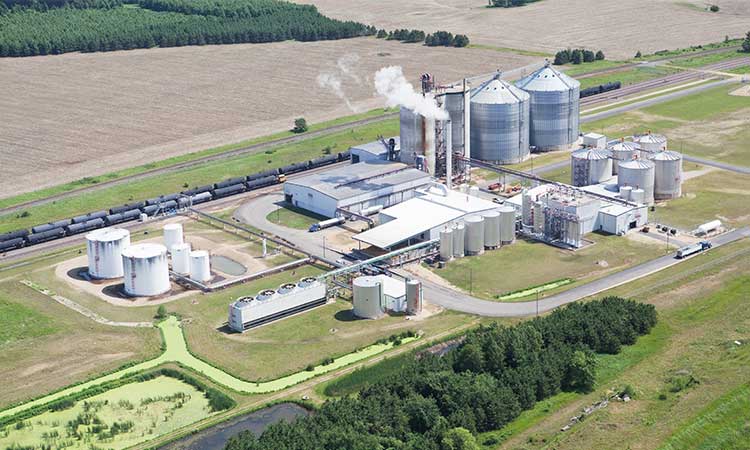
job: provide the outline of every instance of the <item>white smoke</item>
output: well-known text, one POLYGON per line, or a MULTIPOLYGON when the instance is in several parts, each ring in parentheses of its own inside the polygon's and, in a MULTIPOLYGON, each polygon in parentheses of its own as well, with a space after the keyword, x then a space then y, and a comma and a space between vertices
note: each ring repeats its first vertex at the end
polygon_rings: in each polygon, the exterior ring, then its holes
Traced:
POLYGON ((355 112, 359 112, 359 108, 353 105, 351 101, 344 91, 342 76, 349 77, 356 85, 361 85, 361 80, 354 70, 359 60, 359 56, 355 54, 348 54, 339 58, 333 71, 324 72, 319 74, 316 80, 318 85, 322 88, 331 90, 336 96, 342 100, 351 111, 355 112))
POLYGON ((447 112, 439 107, 432 96, 425 96, 414 90, 413 86, 407 81, 400 66, 391 66, 382 68, 376 72, 374 82, 377 93, 385 98, 387 107, 401 106, 405 107, 424 117, 439 120, 446 120, 450 117, 447 112))
POLYGON ((359 76, 355 73, 353 69, 358 65, 360 57, 356 54, 346 54, 340 58, 337 62, 337 66, 342 73, 352 79, 357 85, 361 85, 361 80, 359 76))

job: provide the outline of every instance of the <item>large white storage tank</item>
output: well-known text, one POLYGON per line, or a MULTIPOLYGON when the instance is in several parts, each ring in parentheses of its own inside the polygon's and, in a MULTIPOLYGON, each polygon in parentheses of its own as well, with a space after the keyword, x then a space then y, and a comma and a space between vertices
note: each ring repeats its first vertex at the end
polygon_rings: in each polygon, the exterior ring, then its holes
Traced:
POLYGON ((109 279, 122 277, 124 273, 123 268, 122 251, 130 245, 130 234, 128 230, 117 228, 106 228, 96 230, 86 235, 87 246, 88 266, 89 275, 93 278, 100 279, 109 279))
POLYGON ((579 133, 579 103, 580 83, 574 79, 556 70, 548 62, 545 66, 517 82, 516 86, 530 94, 530 136, 529 143, 539 151, 548 151, 566 149, 578 141, 579 133))
POLYGON ((464 224, 460 223, 453 229, 453 258, 460 258, 464 256, 465 252, 465 228, 464 224))
POLYGON ((631 161, 619 163, 618 174, 618 185, 620 188, 624 186, 631 186, 634 190, 641 188, 644 192, 644 203, 648 205, 652 205, 654 201, 654 185, 655 167, 653 162, 646 160, 639 159, 631 161))
POLYGON ((164 225, 163 229, 163 233, 164 243, 167 249, 167 251, 171 253, 172 247, 178 244, 182 244, 184 242, 183 237, 183 228, 181 224, 173 223, 164 225))
POLYGON ((406 282, 406 294, 407 314, 414 315, 421 314, 423 302, 422 285, 420 281, 412 279, 406 282))
POLYGON ((665 151, 656 153, 650 155, 650 160, 655 164, 654 193, 654 198, 658 200, 678 198, 681 196, 681 190, 683 166, 683 158, 681 154, 673 151, 665 151))
POLYGON ((480 216, 470 216, 465 219, 466 232, 465 247, 465 255, 478 255, 484 253, 484 219, 480 216))
POLYGON ((450 227, 439 231, 439 251, 440 257, 442 261, 449 261, 453 256, 453 231, 450 227))
POLYGON ((571 158, 571 181, 574 186, 587 186, 601 183, 612 178, 612 161, 610 152, 608 150, 594 149, 585 149, 572 153, 571 158))
POLYGON ((383 286, 377 278, 368 276, 357 277, 353 281, 353 312, 355 316, 368 319, 376 319, 382 317, 385 311, 385 299, 383 286))
POLYGON ((494 249, 500 246, 500 214, 496 211, 491 211, 483 214, 484 222, 484 246, 488 249, 494 249))
POLYGON ((666 150, 668 142, 666 136, 655 134, 648 132, 647 134, 635 136, 632 140, 639 145, 641 149, 647 152, 658 152, 666 150))
POLYGON ((130 245, 122 251, 122 258, 124 270, 124 289, 126 294, 132 296, 154 296, 164 294, 171 289, 166 249, 163 245, 151 243, 130 245))
POLYGON ((499 75, 474 91, 471 97, 471 122, 470 126, 471 146, 471 157, 498 164, 512 164, 527 160, 530 154, 529 142, 530 98, 529 94, 500 79, 499 75))
POLYGON ((171 253, 172 257, 172 268, 173 272, 183 275, 186 275, 190 273, 190 261, 191 245, 187 243, 173 245, 171 253))
POLYGON ((516 211, 514 207, 505 205, 499 209, 500 217, 500 239, 502 244, 511 244, 515 239, 516 211))
POLYGON ((637 143, 623 140, 608 147, 608 149, 611 153, 614 162, 612 166, 614 175, 618 174, 618 163, 630 161, 637 158, 639 154, 640 147, 637 143))
POLYGON ((210 257, 208 252, 204 250, 190 251, 190 279, 200 282, 205 282, 211 280, 210 263, 210 257))

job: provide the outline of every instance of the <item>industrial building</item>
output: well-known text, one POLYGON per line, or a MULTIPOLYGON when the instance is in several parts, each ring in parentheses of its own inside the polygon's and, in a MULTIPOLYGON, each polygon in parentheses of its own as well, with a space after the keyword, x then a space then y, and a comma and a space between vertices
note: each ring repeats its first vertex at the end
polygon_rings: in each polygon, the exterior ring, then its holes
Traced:
POLYGON ((401 152, 400 140, 400 136, 395 136, 390 138, 371 142, 351 147, 349 150, 351 155, 351 163, 354 164, 361 162, 381 161, 392 160, 401 152), (393 148, 388 144, 393 142, 393 148))
POLYGON ((432 181, 429 174, 402 163, 382 161, 370 161, 345 166, 309 175, 298 179, 285 182, 284 187, 285 200, 295 206, 329 218, 338 217, 340 209, 356 213, 366 208, 378 205, 385 207, 393 206, 413 197, 416 190, 426 186, 432 181))
POLYGON ((384 275, 375 276, 361 276, 354 278, 352 283, 353 301, 353 314, 357 317, 364 319, 377 319, 382 317, 387 313, 406 313, 410 315, 420 314, 422 307, 422 294, 421 283, 417 280, 400 280, 384 275))

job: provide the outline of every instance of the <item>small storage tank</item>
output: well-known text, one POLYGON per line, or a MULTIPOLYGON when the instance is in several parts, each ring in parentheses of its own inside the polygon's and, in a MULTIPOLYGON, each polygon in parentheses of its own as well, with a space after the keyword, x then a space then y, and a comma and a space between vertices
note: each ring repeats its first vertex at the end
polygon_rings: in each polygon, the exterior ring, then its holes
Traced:
POLYGON ((679 198, 681 193, 683 158, 681 154, 673 151, 663 151, 649 155, 650 160, 654 163, 655 167, 654 190, 654 198, 657 200, 679 198))
POLYGON ((381 282, 374 277, 366 276, 363 276, 353 279, 353 312, 355 316, 367 319, 376 319, 384 316, 385 306, 385 300, 384 291, 381 282))
POLYGON ((619 195, 621 199, 626 200, 630 200, 631 198, 632 193, 633 189, 631 186, 621 186, 619 189, 619 195))
POLYGON ((579 111, 580 83, 574 79, 560 72, 547 63, 545 66, 518 81, 516 86, 530 94, 530 111, 529 144, 539 151, 548 151, 566 149, 578 141, 579 133, 579 111))
POLYGON ((188 243, 184 243, 180 244, 177 244, 172 247, 171 255, 172 259, 172 271, 181 275, 188 275, 190 272, 190 261, 191 245, 188 243))
POLYGON ((418 280, 413 279, 406 282, 406 293, 407 315, 416 315, 421 313, 423 304, 422 283, 418 280))
POLYGON ((619 163, 618 174, 618 187, 629 186, 635 189, 641 188, 645 191, 644 203, 648 205, 652 205, 654 201, 654 173, 655 175, 654 163, 648 160, 639 159, 631 161, 619 163))
POLYGON ((163 230, 164 243, 169 253, 171 253, 171 248, 175 245, 184 243, 183 236, 183 228, 181 224, 172 223, 164 225, 163 230))
POLYGON ((453 229, 453 258, 460 258, 464 257, 465 249, 465 228, 464 224, 460 223, 453 229))
POLYGON ((211 279, 210 264, 210 257, 208 252, 204 250, 190 251, 190 279, 200 282, 205 282, 211 279))
POLYGON ((154 296, 163 294, 169 291, 171 287, 169 273, 166 247, 160 244, 148 243, 130 245, 122 251, 122 257, 124 272, 124 292, 130 296, 154 296))
POLYGON ((515 235, 516 211, 514 207, 506 205, 499 208, 500 220, 500 239, 502 244, 511 244, 515 239, 515 235))
POLYGON ((646 134, 633 137, 633 141, 639 145, 641 149, 647 152, 658 152, 663 151, 667 149, 667 139, 665 136, 657 134, 653 134, 652 135, 650 131, 646 134))
POLYGON ((484 222, 484 245, 486 249, 494 249, 500 246, 500 214, 496 211, 491 211, 483 214, 484 222))
POLYGON ((478 255, 484 253, 484 219, 480 216, 470 216, 465 219, 466 232, 465 247, 465 255, 478 255))
POLYGON ((585 149, 571 153, 571 181, 574 186, 587 186, 601 183, 611 178, 613 173, 611 155, 608 150, 594 149, 585 149))
POLYGON ((539 234, 544 233, 545 228, 544 205, 542 202, 535 202, 533 208, 533 226, 534 232, 539 234))
POLYGON ((440 249, 439 247, 440 259, 443 261, 449 261, 453 256, 453 230, 449 228, 445 228, 439 232, 439 239, 440 249))
POLYGON ((645 192, 643 189, 639 188, 637 189, 632 189, 631 193, 630 194, 630 201, 640 204, 644 204, 645 202, 645 192))
POLYGON ((498 164, 514 164, 525 160, 530 156, 529 141, 530 98, 528 93, 500 79, 498 76, 476 89, 471 96, 470 117, 471 157, 498 164))
POLYGON ((614 162, 612 165, 614 175, 618 174, 618 163, 630 161, 638 157, 640 148, 636 142, 622 141, 608 147, 608 149, 611 153, 614 162))
POLYGON ((122 251, 130 245, 130 234, 128 230, 117 228, 106 228, 93 231, 86 235, 88 263, 88 268, 89 274, 92 278, 101 279, 109 279, 122 277, 124 273, 122 255, 122 251))

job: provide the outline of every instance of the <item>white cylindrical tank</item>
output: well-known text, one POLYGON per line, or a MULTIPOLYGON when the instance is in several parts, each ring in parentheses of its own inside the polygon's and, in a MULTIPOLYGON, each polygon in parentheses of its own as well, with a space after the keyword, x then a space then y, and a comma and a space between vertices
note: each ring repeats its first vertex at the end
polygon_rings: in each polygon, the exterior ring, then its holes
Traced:
POLYGON ((630 161, 638 157, 640 148, 636 142, 622 141, 608 147, 608 149, 611 153, 614 161, 612 165, 613 173, 615 176, 618 172, 618 163, 630 161))
POLYGON ((696 229, 697 234, 706 234, 721 228, 722 224, 721 220, 715 220, 708 222, 701 225, 696 229))
POLYGON ((500 220, 500 239, 502 244, 511 244, 515 239, 515 234, 516 212, 515 208, 511 206, 506 205, 499 208, 500 220))
POLYGON ((88 263, 88 270, 91 277, 98 279, 109 279, 122 277, 124 273, 123 268, 122 251, 130 245, 130 234, 128 230, 117 228, 105 228, 93 231, 86 235, 88 263))
POLYGON ((475 197, 479 197, 480 193, 479 187, 477 186, 471 186, 469 189, 469 195, 475 197))
POLYGON ((376 319, 384 316, 385 306, 385 302, 384 291, 381 282, 374 277, 366 276, 363 276, 353 279, 353 312, 355 316, 368 319, 376 319))
POLYGON ((496 211, 491 211, 483 214, 484 220, 484 246, 488 249, 493 249, 500 246, 500 214, 496 211))
POLYGON ((621 199, 626 200, 630 200, 631 198, 632 193, 633 189, 631 186, 621 186, 619 189, 619 195, 621 199))
POLYGON ((667 199, 679 198, 681 193, 683 158, 680 153, 671 151, 663 151, 649 155, 649 159, 655 164, 654 193, 654 198, 658 200, 667 199))
POLYGON ((170 283, 166 248, 162 244, 144 243, 129 246, 122 251, 122 259, 124 271, 124 289, 126 294, 132 296, 154 296, 163 294, 169 291, 171 287, 170 283))
POLYGON ((464 257, 465 251, 465 228, 464 224, 460 223, 453 229, 453 254, 454 258, 460 258, 464 257))
POLYGON ((190 251, 190 279, 200 282, 204 282, 211 279, 210 264, 210 257, 208 252, 204 250, 190 251))
POLYGON ((644 204, 645 202, 645 192, 643 189, 637 188, 639 189, 632 189, 629 200, 636 203, 640 204, 644 204))
POLYGON ((484 219, 480 216, 470 216, 465 219, 466 232, 465 245, 465 255, 478 255, 484 253, 484 219))
POLYGON ((545 220, 543 211, 544 205, 542 202, 535 202, 533 209, 533 228, 535 233, 543 233, 545 228, 545 220))
POLYGON ((421 281, 413 279, 406 282, 406 294, 407 314, 414 315, 421 313, 423 301, 422 286, 421 281))
POLYGON ((453 230, 449 228, 445 228, 439 232, 439 242, 440 246, 439 251, 441 260, 445 261, 449 261, 453 256, 453 230))
POLYGON ((175 245, 184 243, 183 236, 183 228, 181 224, 172 223, 164 225, 163 230, 164 243, 167 249, 167 251, 171 253, 171 248, 175 245))
POLYGON ((612 163, 611 154, 608 150, 594 149, 583 149, 575 152, 571 154, 571 183, 575 186, 587 186, 602 183, 612 177, 612 163))
POLYGON ((648 205, 652 205, 654 201, 654 163, 650 161, 641 159, 619 163, 618 174, 618 187, 630 186, 634 189, 643 189, 645 193, 644 203, 648 205))
POLYGON ((183 243, 181 244, 177 244, 172 247, 171 255, 172 259, 172 268, 173 272, 183 275, 186 275, 190 273, 190 261, 191 245, 188 243, 183 243))
POLYGON ((665 136, 657 134, 653 134, 652 135, 650 131, 646 134, 637 136, 634 136, 633 141, 645 152, 658 152, 663 151, 667 149, 667 139, 665 136))

